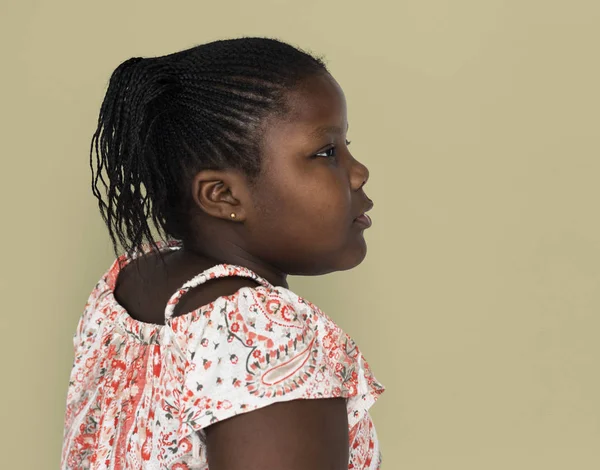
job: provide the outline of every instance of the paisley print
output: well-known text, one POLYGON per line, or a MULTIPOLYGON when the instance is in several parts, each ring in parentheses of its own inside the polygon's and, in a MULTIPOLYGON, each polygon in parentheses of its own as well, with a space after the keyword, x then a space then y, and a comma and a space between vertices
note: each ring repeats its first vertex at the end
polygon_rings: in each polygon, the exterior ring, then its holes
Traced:
MULTIPOLYGON (((74 334, 74 360, 68 387, 61 466, 62 470, 105 469, 195 469, 208 470, 203 430, 213 423, 281 401, 335 397, 346 397, 349 426, 350 469, 379 470, 381 458, 376 432, 368 410, 385 389, 376 380, 356 343, 316 306, 283 287, 276 287, 246 268, 230 265, 218 265, 196 276, 176 291, 166 305, 164 326, 134 320, 113 296, 119 270, 139 254, 124 256, 118 258, 99 281, 90 295, 74 334), (191 289, 209 280, 227 276, 249 277, 257 281, 258 287, 245 287, 196 310, 173 318, 173 311, 180 298, 191 289)), ((157 241, 160 250, 180 249, 181 243, 157 241)), ((143 251, 152 249, 146 244, 143 251)))

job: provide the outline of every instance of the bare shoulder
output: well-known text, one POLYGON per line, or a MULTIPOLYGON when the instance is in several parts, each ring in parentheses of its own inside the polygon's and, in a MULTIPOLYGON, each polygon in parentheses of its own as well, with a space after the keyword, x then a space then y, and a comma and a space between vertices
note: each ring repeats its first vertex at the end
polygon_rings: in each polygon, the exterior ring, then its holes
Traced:
POLYGON ((239 415, 212 425, 206 429, 208 459, 211 470, 243 470, 251 469, 274 470, 348 470, 349 450, 348 421, 345 398, 328 398, 323 399, 297 400, 272 404, 258 410, 239 415))
MULTIPOLYGON (((195 264, 190 263, 173 253, 167 253, 164 265, 156 255, 139 258, 132 261, 119 273, 115 290, 115 296, 120 304, 124 306, 133 317, 144 322, 164 324, 164 309, 172 294, 184 284, 200 272, 213 266, 211 262, 207 260, 203 263, 195 264)), ((197 309, 213 302, 220 297, 233 295, 243 287, 255 287, 259 284, 250 278, 236 277, 225 277, 211 280, 192 289, 183 296, 175 307, 173 316, 179 316, 197 309)))

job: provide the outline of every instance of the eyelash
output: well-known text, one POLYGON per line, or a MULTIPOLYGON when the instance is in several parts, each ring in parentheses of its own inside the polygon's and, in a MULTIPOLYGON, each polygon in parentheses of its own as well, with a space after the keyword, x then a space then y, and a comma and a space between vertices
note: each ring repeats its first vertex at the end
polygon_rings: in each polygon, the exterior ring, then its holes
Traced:
MULTIPOLYGON (((336 149, 336 146, 333 146, 320 152, 315 155, 315 157, 329 158, 333 158, 337 155, 323 156, 320 154, 336 149)), ((346 146, 349 146, 351 143, 351 141, 346 140, 346 146)))

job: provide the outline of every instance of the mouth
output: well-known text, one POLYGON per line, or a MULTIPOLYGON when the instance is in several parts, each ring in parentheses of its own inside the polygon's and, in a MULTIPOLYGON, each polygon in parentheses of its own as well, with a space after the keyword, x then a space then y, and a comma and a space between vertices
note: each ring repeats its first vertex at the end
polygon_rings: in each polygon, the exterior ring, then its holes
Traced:
POLYGON ((362 214, 361 214, 353 220, 353 224, 354 224, 367 228, 371 227, 372 223, 372 222, 371 218, 365 213, 372 209, 374 205, 372 201, 370 199, 367 205, 362 214))
POLYGON ((372 221, 370 217, 366 214, 362 214, 353 221, 354 224, 367 228, 371 227, 372 223, 372 221))

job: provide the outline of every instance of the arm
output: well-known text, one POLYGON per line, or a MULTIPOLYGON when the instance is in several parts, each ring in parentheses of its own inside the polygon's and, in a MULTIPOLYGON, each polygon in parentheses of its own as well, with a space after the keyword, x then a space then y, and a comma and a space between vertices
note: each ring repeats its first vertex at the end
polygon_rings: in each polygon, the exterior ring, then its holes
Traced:
POLYGON ((234 417, 217 423, 206 428, 208 459, 210 470, 347 470, 349 446, 346 400, 342 398, 298 400, 273 404, 261 409, 234 417))

